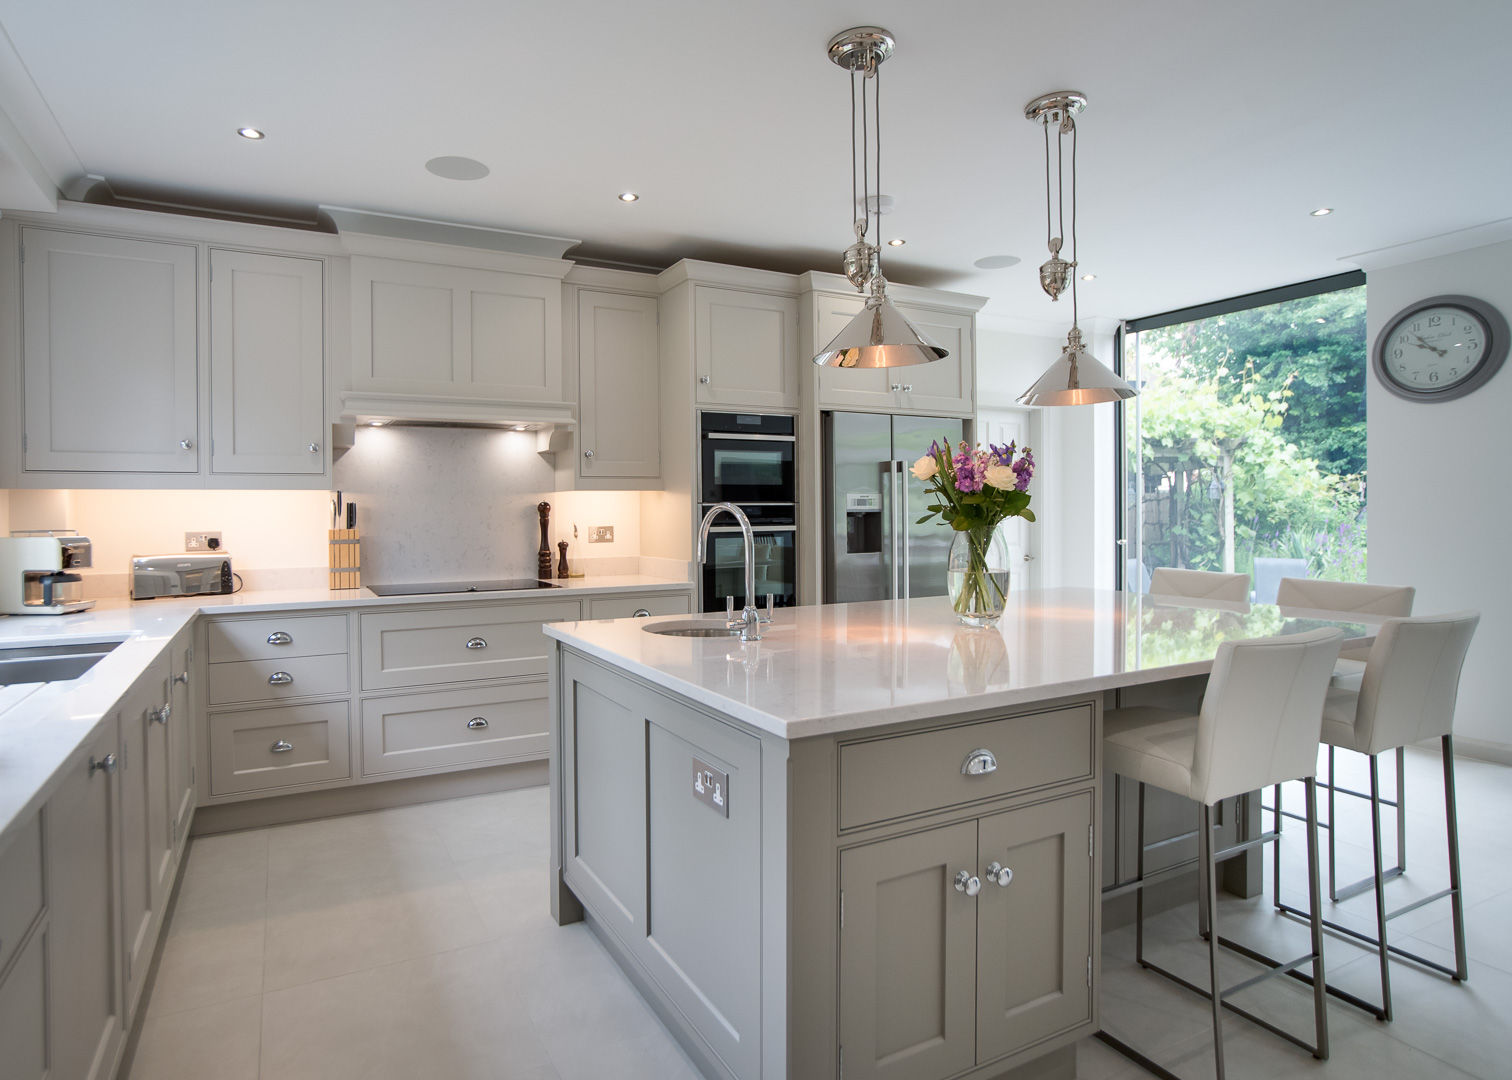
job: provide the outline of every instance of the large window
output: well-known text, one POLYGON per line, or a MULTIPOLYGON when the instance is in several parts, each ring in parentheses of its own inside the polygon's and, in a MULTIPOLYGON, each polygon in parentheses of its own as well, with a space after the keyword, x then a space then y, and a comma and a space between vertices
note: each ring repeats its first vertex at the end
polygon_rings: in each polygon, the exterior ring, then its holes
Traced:
POLYGON ((1124 588, 1143 592, 1154 567, 1249 572, 1257 602, 1272 602, 1280 576, 1363 581, 1366 575, 1366 306, 1363 274, 1356 273, 1129 322, 1122 348, 1123 373, 1141 389, 1122 416, 1124 588))

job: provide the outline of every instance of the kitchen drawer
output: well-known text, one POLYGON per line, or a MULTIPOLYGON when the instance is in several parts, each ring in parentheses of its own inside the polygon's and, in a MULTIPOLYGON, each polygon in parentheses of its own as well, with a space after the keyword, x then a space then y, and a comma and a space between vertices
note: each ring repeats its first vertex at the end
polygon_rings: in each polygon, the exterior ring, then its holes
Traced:
POLYGON ((1094 709, 1090 703, 1053 710, 909 734, 846 743, 839 746, 839 825, 843 829, 1091 777, 1094 769, 1094 709), (997 761, 995 772, 968 776, 961 771, 968 757, 977 749, 989 750, 997 761))
POLYGON ((42 856, 41 814, 34 814, 30 820, 14 834, 0 855, 0 971, 4 970, 28 929, 42 910, 44 902, 42 856))
POLYGON ((341 653, 348 652, 347 616, 342 615, 243 619, 211 619, 207 628, 207 655, 210 663, 341 653))
POLYGON ((366 699, 362 704, 362 741, 363 775, 371 775, 464 765, 546 758, 548 749, 547 681, 532 679, 497 687, 446 691, 366 699))
POLYGON ((593 597, 588 599, 588 619, 611 619, 635 617, 638 612, 644 610, 652 616, 687 614, 691 613, 692 607, 691 594, 686 592, 677 593, 639 594, 623 597, 615 596, 593 597))
POLYGON ((349 687, 348 657, 344 654, 318 656, 289 656, 271 660, 255 660, 210 664, 208 670, 209 702, 212 706, 236 703, 261 702, 348 693, 349 687))
POLYGON ((366 613, 360 616, 362 687, 366 690, 396 688, 520 676, 544 676, 548 669, 548 640, 541 630, 541 623, 580 619, 581 604, 575 600, 527 601, 465 606, 448 605, 413 611, 366 613))
POLYGON ((221 795, 345 778, 349 777, 349 704, 343 701, 210 715, 210 742, 211 794, 221 795))

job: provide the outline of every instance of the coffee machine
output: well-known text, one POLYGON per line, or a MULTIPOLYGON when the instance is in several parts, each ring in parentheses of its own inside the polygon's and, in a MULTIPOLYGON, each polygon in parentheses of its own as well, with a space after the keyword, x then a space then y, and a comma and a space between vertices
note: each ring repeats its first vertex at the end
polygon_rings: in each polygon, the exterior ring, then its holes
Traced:
POLYGON ((16 535, 0 538, 0 614, 67 614, 93 608, 95 601, 82 599, 82 576, 72 571, 92 565, 92 545, 88 538, 74 535, 55 534, 51 535, 16 535))

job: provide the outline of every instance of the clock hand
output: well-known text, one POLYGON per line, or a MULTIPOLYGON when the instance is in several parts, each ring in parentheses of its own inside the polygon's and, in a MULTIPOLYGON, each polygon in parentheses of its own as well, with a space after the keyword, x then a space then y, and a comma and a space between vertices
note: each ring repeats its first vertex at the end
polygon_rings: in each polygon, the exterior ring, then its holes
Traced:
POLYGON ((1438 348, 1431 345, 1423 338, 1419 335, 1415 334, 1413 335, 1420 343, 1419 347, 1426 349, 1435 353, 1442 357, 1447 355, 1447 350, 1438 348))

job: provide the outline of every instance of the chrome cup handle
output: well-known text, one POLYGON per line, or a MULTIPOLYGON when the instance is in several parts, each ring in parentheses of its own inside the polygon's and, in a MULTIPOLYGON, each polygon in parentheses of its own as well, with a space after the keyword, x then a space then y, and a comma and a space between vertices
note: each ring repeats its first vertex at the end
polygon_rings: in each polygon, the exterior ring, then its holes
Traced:
POLYGON ((983 748, 979 748, 970 752, 963 763, 960 770, 963 775, 972 776, 986 775, 994 772, 998 769, 998 764, 994 754, 990 750, 983 748))

